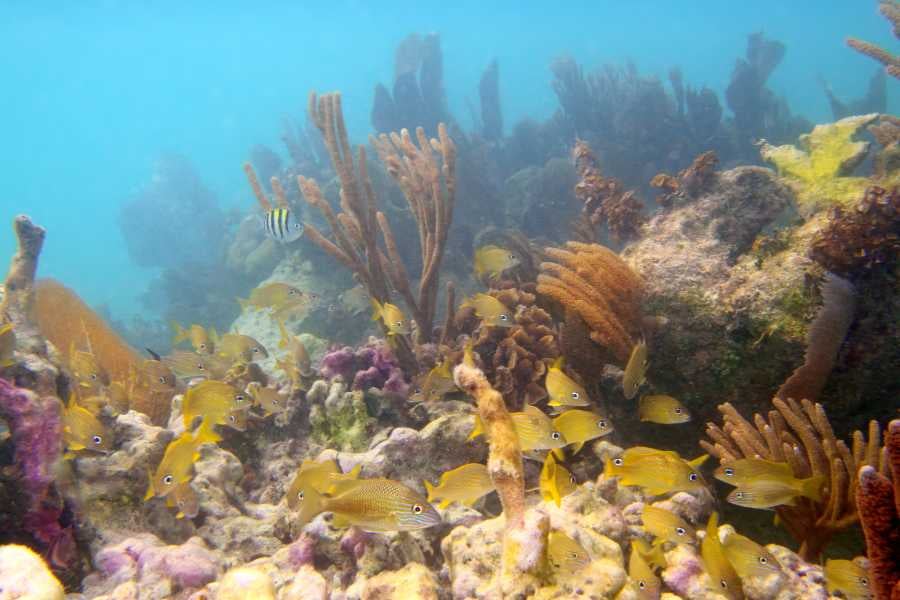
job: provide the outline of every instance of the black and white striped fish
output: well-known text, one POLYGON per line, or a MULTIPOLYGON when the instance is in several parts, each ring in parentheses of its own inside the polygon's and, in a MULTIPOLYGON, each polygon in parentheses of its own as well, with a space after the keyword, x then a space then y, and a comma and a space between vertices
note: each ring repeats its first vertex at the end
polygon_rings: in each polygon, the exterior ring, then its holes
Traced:
POLYGON ((280 242, 287 243, 293 242, 301 237, 304 230, 304 226, 288 208, 280 207, 271 210, 266 213, 263 218, 264 222, 264 228, 267 235, 280 242))

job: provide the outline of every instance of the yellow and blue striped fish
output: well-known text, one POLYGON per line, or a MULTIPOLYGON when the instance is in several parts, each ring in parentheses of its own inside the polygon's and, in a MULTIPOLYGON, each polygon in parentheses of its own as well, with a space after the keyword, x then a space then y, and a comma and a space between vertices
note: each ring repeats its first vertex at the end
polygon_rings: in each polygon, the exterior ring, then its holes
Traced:
POLYGON ((289 208, 279 207, 268 211, 264 216, 264 228, 267 235, 280 242, 285 243, 289 243, 298 239, 302 236, 304 229, 303 223, 299 221, 289 208))

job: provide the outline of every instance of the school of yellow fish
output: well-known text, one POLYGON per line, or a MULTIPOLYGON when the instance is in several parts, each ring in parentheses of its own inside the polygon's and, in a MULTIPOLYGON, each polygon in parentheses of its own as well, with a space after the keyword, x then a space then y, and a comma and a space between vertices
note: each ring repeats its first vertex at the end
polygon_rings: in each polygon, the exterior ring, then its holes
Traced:
MULTIPOLYGON (((68 348, 67 364, 74 386, 62 413, 65 459, 114 450, 114 440, 103 422, 127 406, 129 394, 138 386, 163 394, 183 393, 181 412, 184 431, 169 442, 157 467, 149 473, 145 502, 160 498, 182 518, 192 519, 200 513, 200 501, 191 483, 202 445, 222 442, 218 426, 246 432, 250 422, 285 413, 294 390, 304 390, 316 375, 308 351, 299 338, 288 331, 285 318, 318 302, 318 297, 284 283, 271 283, 255 288, 247 299, 238 299, 242 310, 268 311, 280 331, 279 349, 286 352, 274 362, 290 384, 289 393, 254 382, 241 390, 222 380, 232 366, 268 358, 268 350, 254 338, 235 332, 222 335, 199 324, 173 324, 173 346, 188 344, 191 349, 177 349, 163 357, 154 354, 124 381, 110 381, 91 351, 89 339, 82 348, 68 348)), ((641 527, 651 542, 639 537, 632 540, 628 561, 629 587, 642 599, 660 598, 661 582, 656 572, 666 566, 664 548, 671 544, 700 544, 700 555, 712 591, 733 599, 742 598, 742 579, 778 572, 778 562, 764 547, 735 532, 720 537, 718 512, 711 515, 699 537, 693 526, 674 513, 649 503, 655 498, 679 492, 695 493, 710 488, 700 471, 707 455, 689 461, 672 451, 636 445, 604 460, 603 476, 642 490, 646 500, 641 515, 641 527)), ((370 532, 411 531, 441 524, 441 512, 454 503, 476 508, 495 488, 486 464, 466 463, 441 473, 438 482, 422 481, 425 495, 397 480, 360 477, 361 464, 344 472, 334 460, 303 460, 285 492, 285 500, 301 526, 326 511, 335 527, 355 526, 370 532)), ((549 415, 533 404, 511 414, 523 458, 542 462, 536 488, 542 501, 560 506, 579 486, 567 463, 588 443, 614 432, 613 424, 592 401, 588 390, 560 357, 548 365, 544 383, 549 415)), ((720 465, 713 477, 735 487, 726 500, 741 507, 764 509, 793 504, 800 497, 821 501, 825 477, 796 478, 788 464, 749 457, 720 465)), ((645 340, 636 343, 622 372, 622 396, 631 402, 638 397, 634 411, 639 421, 662 425, 680 425, 692 419, 687 407, 669 395, 654 393, 637 396, 646 383, 650 363, 645 340)), ((829 591, 853 600, 872 598, 867 571, 861 564, 846 560, 827 560, 825 570, 829 591)), ((591 563, 591 556, 577 539, 555 528, 547 533, 547 561, 557 574, 576 573, 591 563)), ((415 379, 409 402, 433 404, 458 391, 453 380, 453 363, 446 357, 415 379)), ((494 280, 521 264, 513 252, 498 246, 484 246, 475 252, 474 271, 479 280, 494 280)), ((488 327, 515 327, 515 312, 492 295, 477 293, 463 302, 488 327)), ((414 325, 396 305, 371 299, 372 319, 380 323, 387 337, 411 335, 414 325)), ((0 325, 0 369, 13 365, 16 340, 12 325, 0 325)), ((476 413, 469 441, 484 434, 483 424, 476 413)), ((473 348, 468 341, 462 361, 474 365, 473 348)))

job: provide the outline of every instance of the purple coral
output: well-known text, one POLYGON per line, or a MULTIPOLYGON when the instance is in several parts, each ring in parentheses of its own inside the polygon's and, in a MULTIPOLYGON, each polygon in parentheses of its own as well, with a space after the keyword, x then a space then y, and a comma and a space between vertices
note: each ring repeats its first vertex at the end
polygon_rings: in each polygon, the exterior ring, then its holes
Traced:
POLYGON ((403 373, 394 354, 385 342, 371 337, 367 344, 356 349, 346 346, 328 351, 322 361, 322 374, 330 378, 339 376, 352 383, 352 389, 365 390, 374 387, 390 393, 405 395, 409 389, 403 373))
POLYGON ((54 397, 42 397, 29 390, 17 387, 7 380, 0 378, 0 414, 9 421, 15 453, 15 458, 20 478, 18 484, 27 497, 27 503, 21 523, 24 530, 45 546, 50 558, 55 566, 64 566, 75 558, 73 533, 70 527, 63 527, 60 521, 63 510, 61 501, 49 493, 53 482, 52 467, 61 452, 62 428, 59 413, 59 401, 54 397))

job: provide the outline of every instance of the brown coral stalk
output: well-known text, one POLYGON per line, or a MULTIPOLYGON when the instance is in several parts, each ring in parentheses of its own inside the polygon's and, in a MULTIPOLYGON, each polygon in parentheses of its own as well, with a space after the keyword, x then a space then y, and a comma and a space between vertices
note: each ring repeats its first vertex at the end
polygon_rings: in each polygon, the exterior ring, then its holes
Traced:
POLYGON ((841 440, 837 440, 822 406, 806 400, 799 402, 774 398, 773 403, 776 410, 769 413, 768 419, 758 414, 754 415, 754 423, 747 422, 729 402, 718 407, 725 419, 722 426, 707 422, 707 434, 711 441, 700 440, 701 446, 723 464, 742 458, 756 457, 788 463, 795 477, 802 478, 819 475, 826 477, 823 502, 814 502, 807 498, 797 498, 795 506, 780 506, 775 509, 780 520, 791 535, 801 543, 798 553, 807 560, 817 560, 834 533, 851 525, 858 519, 856 504, 856 470, 867 464, 878 469, 881 453, 869 449, 880 447, 880 431, 876 422, 870 423, 868 443, 861 431, 853 434, 852 450, 841 440), (779 439, 781 447, 775 445, 779 439))
POLYGON ((889 424, 886 439, 887 460, 893 481, 869 465, 859 470, 856 497, 867 548, 867 555, 870 562, 870 572, 874 581, 873 590, 878 600, 900 600, 900 554, 897 549, 900 548, 900 420, 895 419, 889 424))
POLYGON ((515 570, 515 554, 510 534, 524 525, 525 500, 523 464, 518 440, 512 419, 506 408, 502 395, 492 387, 482 371, 476 367, 460 363, 454 370, 454 378, 456 385, 470 395, 476 402, 489 444, 488 471, 501 502, 506 521, 501 578, 515 570))
POLYGON ((15 218, 13 225, 18 243, 18 249, 12 259, 5 283, 2 303, 0 303, 0 321, 12 323, 16 332, 17 342, 21 347, 38 352, 44 351, 43 340, 33 319, 34 293, 34 280, 39 258, 46 232, 43 228, 36 225, 25 215, 20 215, 15 218))

